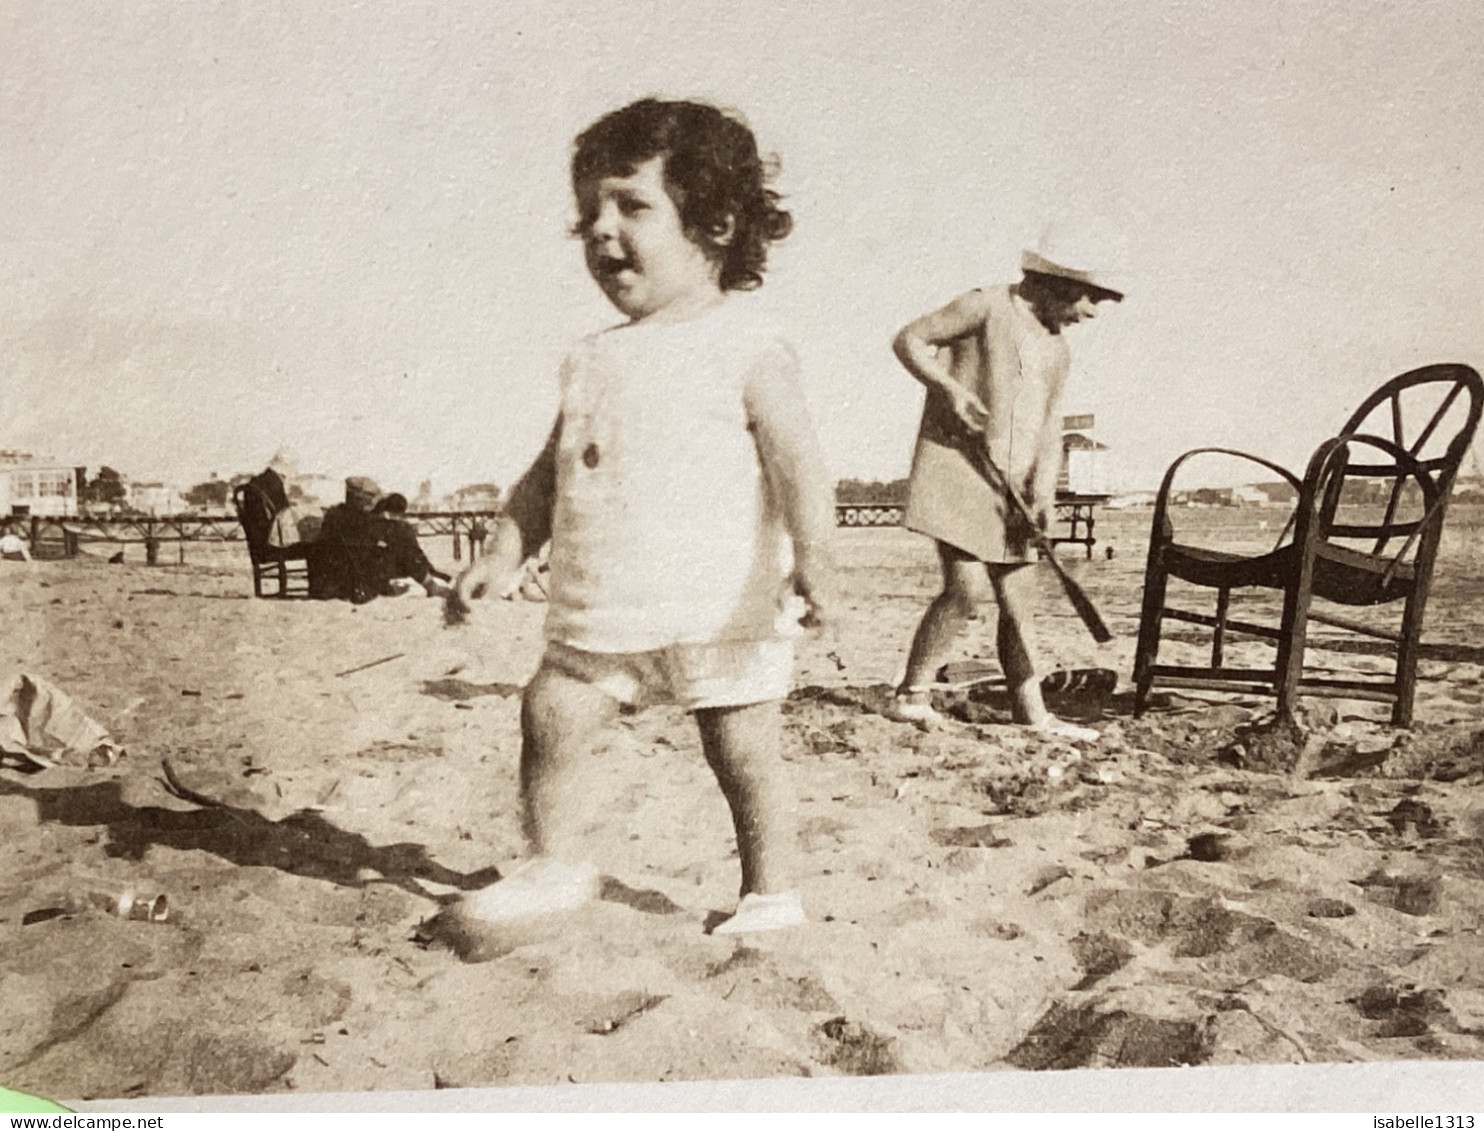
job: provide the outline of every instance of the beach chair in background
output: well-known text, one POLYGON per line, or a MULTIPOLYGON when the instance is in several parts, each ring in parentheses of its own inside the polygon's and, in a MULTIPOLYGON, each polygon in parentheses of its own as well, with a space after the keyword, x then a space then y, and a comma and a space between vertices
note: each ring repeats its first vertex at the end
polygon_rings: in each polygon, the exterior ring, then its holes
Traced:
POLYGON ((286 546, 275 545, 272 538, 275 520, 289 505, 282 478, 270 468, 235 488, 233 497, 239 522, 243 529, 251 562, 254 596, 260 598, 309 598, 309 545, 297 542, 286 546))
POLYGON ((1142 714, 1154 686, 1276 695, 1279 715, 1290 719, 1300 694, 1391 703, 1393 725, 1411 726, 1420 635, 1450 492, 1480 419, 1484 385, 1477 371, 1459 363, 1419 367, 1391 380, 1364 400, 1338 435, 1318 446, 1302 479, 1268 460, 1228 449, 1204 448, 1183 454, 1168 469, 1155 502, 1135 663, 1135 715, 1142 714), (1178 543, 1170 515, 1175 474, 1190 458, 1207 453, 1241 457, 1276 472, 1296 490, 1295 511, 1271 550, 1251 555, 1178 543), (1345 651, 1375 652, 1392 658, 1390 673, 1322 672, 1305 667, 1305 654, 1329 643, 1310 639, 1311 624, 1366 637, 1366 643, 1347 640, 1345 651), (1158 663, 1162 626, 1172 620, 1209 627, 1212 635, 1209 665, 1191 666, 1158 663), (1228 616, 1232 591, 1252 587, 1281 593, 1281 617, 1276 625, 1232 619, 1228 616), (1227 634, 1263 637, 1277 645, 1272 668, 1228 667, 1224 653, 1227 634), (1214 613, 1188 612, 1166 604, 1171 578, 1214 593, 1214 613), (1375 616, 1349 609, 1400 604, 1400 615, 1375 616))

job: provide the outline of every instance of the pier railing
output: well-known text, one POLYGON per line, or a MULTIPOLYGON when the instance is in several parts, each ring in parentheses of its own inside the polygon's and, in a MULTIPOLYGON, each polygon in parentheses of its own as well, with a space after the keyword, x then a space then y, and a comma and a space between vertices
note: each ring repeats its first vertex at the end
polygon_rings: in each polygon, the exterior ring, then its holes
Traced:
MULTIPOLYGON (((174 544, 179 562, 185 564, 187 543, 221 543, 244 542, 244 532, 235 515, 185 513, 176 515, 123 515, 29 516, 29 535, 33 556, 45 559, 74 556, 86 544, 143 545, 147 564, 159 564, 161 549, 174 544)), ((472 557, 482 542, 480 531, 488 533, 499 513, 493 510, 409 512, 407 518, 421 537, 451 537, 453 561, 462 561, 466 552, 472 557)))
MULTIPOLYGON (((1055 521, 1068 527, 1064 533, 1053 533, 1050 539, 1053 545, 1072 544, 1083 546, 1089 560, 1095 543, 1096 509, 1112 496, 1104 494, 1081 494, 1058 489, 1055 502, 1055 521)), ((899 526, 904 522, 905 506, 898 503, 836 503, 836 526, 854 527, 863 526, 899 526)))
MULTIPOLYGON (((72 556, 88 543, 142 544, 148 564, 158 564, 162 547, 175 545, 178 562, 185 564, 187 543, 227 543, 244 541, 244 532, 234 515, 183 514, 162 516, 132 515, 30 516, 29 521, 33 557, 56 558, 72 556)), ((406 515, 420 538, 449 537, 454 562, 477 556, 500 513, 494 510, 412 511, 406 515)), ((1061 491, 1056 498, 1056 519, 1070 528, 1052 536, 1053 543, 1082 545, 1090 559, 1095 541, 1095 510, 1110 497, 1061 491)), ((903 520, 904 507, 899 504, 837 504, 836 521, 839 526, 898 526, 903 520)))

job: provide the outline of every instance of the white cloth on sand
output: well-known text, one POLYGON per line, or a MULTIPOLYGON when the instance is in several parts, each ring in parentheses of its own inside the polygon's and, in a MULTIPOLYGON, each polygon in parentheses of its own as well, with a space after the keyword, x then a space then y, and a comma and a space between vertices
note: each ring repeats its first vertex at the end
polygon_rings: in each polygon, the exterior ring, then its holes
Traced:
POLYGON ((89 716, 65 693, 44 679, 22 673, 11 679, 0 702, 0 754, 13 756, 35 766, 46 768, 62 765, 81 766, 112 765, 124 753, 104 728, 89 716))

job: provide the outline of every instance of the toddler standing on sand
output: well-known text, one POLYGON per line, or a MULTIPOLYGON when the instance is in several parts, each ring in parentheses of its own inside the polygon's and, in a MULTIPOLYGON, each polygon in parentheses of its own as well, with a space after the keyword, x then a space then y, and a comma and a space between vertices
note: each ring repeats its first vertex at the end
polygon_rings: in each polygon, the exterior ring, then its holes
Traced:
POLYGON ((578 907, 595 895, 598 876, 578 845, 581 758, 621 704, 677 703, 694 713, 706 757, 731 808, 742 866, 741 903, 716 933, 763 931, 799 924, 805 916, 784 862, 794 839, 779 753, 779 709, 792 679, 793 639, 804 625, 822 620, 824 555, 833 526, 832 498, 803 396, 794 351, 735 293, 760 286, 768 246, 791 230, 748 126, 704 103, 647 99, 604 116, 577 138, 571 176, 588 271, 626 322, 583 340, 562 365, 560 414, 542 453, 513 489, 489 554, 460 578, 449 611, 461 616, 468 600, 504 591, 522 563, 550 538, 550 589, 544 658, 523 696, 520 780, 530 856, 497 883, 466 898, 458 913, 474 921, 501 922, 578 907))

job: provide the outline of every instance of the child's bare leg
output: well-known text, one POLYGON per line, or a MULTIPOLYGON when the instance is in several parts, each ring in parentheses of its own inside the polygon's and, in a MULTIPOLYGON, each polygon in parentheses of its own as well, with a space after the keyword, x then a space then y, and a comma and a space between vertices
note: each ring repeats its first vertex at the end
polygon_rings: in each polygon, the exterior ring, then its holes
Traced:
POLYGON ((899 691, 905 694, 928 686, 933 680, 935 672, 945 662, 954 642, 969 621, 976 618, 988 597, 985 565, 952 546, 939 542, 938 546, 944 588, 925 613, 914 637, 904 678, 899 691))
POLYGON ((742 868, 741 895, 778 893, 788 888, 791 874, 789 863, 794 841, 793 805, 781 771, 779 706, 775 701, 736 707, 704 708, 694 711, 705 754, 731 810, 742 868))
POLYGON ((585 823, 580 763, 588 751, 595 733, 614 713, 614 701, 597 688, 544 662, 526 689, 522 705, 522 747, 520 772, 524 830, 531 855, 496 883, 465 898, 462 913, 473 920, 495 925, 579 908, 596 894, 598 876, 581 851, 580 833, 585 823))
POLYGON ((578 837, 586 822, 586 793, 581 787, 581 762, 589 752, 597 732, 615 718, 617 703, 602 690, 544 662, 525 690, 521 712, 522 741, 520 775, 524 830, 531 853, 572 863, 583 859, 578 837))
POLYGON ((731 809, 742 866, 741 898, 735 914, 712 929, 715 935, 750 934, 797 926, 806 920, 797 892, 786 888, 791 878, 794 841, 793 800, 785 784, 779 748, 779 710, 776 701, 739 707, 702 709, 695 711, 704 751, 731 809))
POLYGON ((1018 722, 1036 725, 1046 718, 1047 712, 1042 698, 1031 637, 1036 592, 1033 569, 1025 565, 990 566, 988 573, 998 602, 997 653, 1011 694, 1013 718, 1018 722))
POLYGON ((997 650, 1011 692, 1013 719, 1051 737, 1076 742, 1096 742, 1101 736, 1096 730, 1064 721, 1051 715, 1044 704, 1032 641, 1032 629, 1036 592, 1034 569, 1027 565, 990 567, 989 574, 998 602, 997 650))

